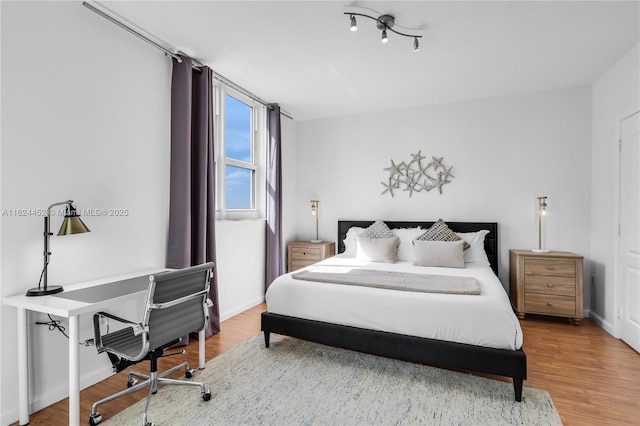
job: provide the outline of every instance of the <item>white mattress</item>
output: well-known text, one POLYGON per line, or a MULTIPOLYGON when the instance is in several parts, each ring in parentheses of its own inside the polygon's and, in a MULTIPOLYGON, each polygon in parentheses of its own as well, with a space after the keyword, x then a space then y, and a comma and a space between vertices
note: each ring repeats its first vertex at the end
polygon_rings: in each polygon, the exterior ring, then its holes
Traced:
POLYGON ((319 264, 440 275, 459 275, 476 277, 481 287, 481 295, 458 295, 412 292, 307 281, 292 278, 291 273, 278 277, 270 286, 266 294, 267 309, 272 313, 344 325, 495 348, 515 350, 522 346, 523 338, 519 323, 511 307, 509 299, 499 280, 489 266, 468 265, 464 268, 414 267, 411 262, 382 263, 359 260, 345 255, 338 255, 323 261, 319 264))

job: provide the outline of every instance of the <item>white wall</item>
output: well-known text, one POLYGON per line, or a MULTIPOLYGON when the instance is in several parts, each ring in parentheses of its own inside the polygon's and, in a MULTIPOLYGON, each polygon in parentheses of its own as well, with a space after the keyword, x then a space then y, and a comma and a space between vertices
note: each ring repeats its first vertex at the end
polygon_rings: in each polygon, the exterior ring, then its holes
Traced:
POLYGON ((265 252, 266 236, 266 222, 262 220, 249 220, 245 221, 220 221, 216 223, 218 290, 221 320, 227 319, 255 305, 264 301, 265 252))
POLYGON ((500 276, 504 286, 508 286, 508 249, 527 249, 537 246, 536 196, 547 195, 551 213, 546 224, 547 247, 556 250, 568 250, 589 257, 590 195, 591 94, 588 86, 568 89, 411 109, 299 122, 299 144, 296 212, 299 238, 308 240, 314 233, 313 220, 309 213, 308 200, 316 197, 321 201, 320 234, 322 239, 336 241, 337 219, 436 220, 440 218, 452 221, 495 221, 499 222, 500 276), (446 165, 453 165, 453 183, 444 186, 442 196, 436 190, 409 195, 398 191, 393 199, 389 194, 381 195, 391 158, 397 163, 410 160, 410 154, 419 152, 428 157, 443 157, 446 165))
POLYGON ((640 45, 636 45, 593 84, 592 97, 593 101, 592 128, 593 132, 592 147, 591 182, 591 255, 593 272, 596 276, 596 285, 590 288, 592 316, 605 330, 616 336, 614 312, 615 306, 617 274, 615 258, 619 243, 617 233, 618 218, 619 160, 618 145, 620 119, 640 109, 640 45))
MULTIPOLYGON (((2 208, 2 199, 1 194, 2 182, 1 163, 2 155, 1 130, 0 133, 0 211, 2 208)), ((2 413, 4 413, 3 406, 3 390, 1 384, 0 386, 0 422, 2 422, 2 413)), ((0 302, 0 340, 2 337, 3 319, 3 306, 0 302)), ((3 359, 3 354, 0 348, 0 384, 6 380, 4 380, 1 366, 4 365, 2 361, 3 359)), ((2 216, 0 213, 0 242, 2 241, 2 237, 3 221, 2 216)), ((0 52, 0 81, 2 81, 2 56, 0 52)), ((2 102, 0 102, 0 130, 2 127, 2 102)), ((2 294, 1 262, 0 264, 0 297, 2 294)), ((2 17, 2 8, 0 4, 0 27, 1 29, 2 17)), ((2 244, 0 243, 0 262, 2 258, 2 244)), ((0 45, 1 43, 1 30, 0 32, 0 45)), ((0 88, 0 94, 1 92, 1 86, 0 88)))

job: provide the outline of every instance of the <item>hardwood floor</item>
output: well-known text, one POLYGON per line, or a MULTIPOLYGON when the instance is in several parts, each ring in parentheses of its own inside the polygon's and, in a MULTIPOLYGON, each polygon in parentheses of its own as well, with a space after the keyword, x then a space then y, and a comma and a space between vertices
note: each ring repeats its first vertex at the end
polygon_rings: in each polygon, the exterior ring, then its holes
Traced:
MULTIPOLYGON (((524 349, 528 358, 528 377, 524 386, 548 390, 564 424, 571 425, 640 425, 640 355, 620 340, 614 338, 588 319, 578 326, 572 325, 568 320, 545 317, 528 316, 521 323, 524 335, 524 349)), ((213 336, 206 341, 207 361, 256 334, 260 331, 260 313, 267 309, 265 304, 261 304, 222 323, 220 334, 213 336)), ((81 422, 88 422, 92 404, 97 400, 121 390, 126 381, 126 371, 115 375, 81 392, 81 422)), ((66 399, 31 415, 29 424, 33 426, 52 426, 68 424, 68 402, 66 399)), ((100 406, 100 410, 105 420, 146 396, 145 390, 100 406)), ((183 358, 196 366, 198 356, 197 341, 193 341, 187 348, 187 355, 160 360, 159 370, 166 370, 183 358)), ((142 372, 145 363, 131 368, 142 372)))
POLYGON ((568 319, 528 316, 521 323, 524 335, 524 347, 528 361, 528 377, 525 386, 548 390, 565 426, 567 425, 640 425, 640 355, 622 341, 614 338, 587 318, 578 326, 572 325, 568 319))

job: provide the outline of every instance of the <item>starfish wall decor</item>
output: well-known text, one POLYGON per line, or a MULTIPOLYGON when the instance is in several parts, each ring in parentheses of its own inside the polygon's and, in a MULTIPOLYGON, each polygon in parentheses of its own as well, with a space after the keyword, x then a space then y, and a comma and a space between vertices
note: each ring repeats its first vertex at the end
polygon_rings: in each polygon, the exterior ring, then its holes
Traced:
POLYGON ((381 195, 389 192, 393 198, 395 190, 409 191, 410 198, 414 192, 429 191, 437 187, 440 194, 442 194, 442 186, 450 182, 454 177, 451 172, 453 167, 446 167, 443 163, 443 157, 432 157, 432 161, 425 165, 422 162, 427 158, 421 155, 421 150, 415 154, 411 154, 412 159, 408 163, 404 161, 396 163, 391 159, 391 166, 382 170, 389 171, 389 177, 387 182, 380 182, 385 188, 381 195))

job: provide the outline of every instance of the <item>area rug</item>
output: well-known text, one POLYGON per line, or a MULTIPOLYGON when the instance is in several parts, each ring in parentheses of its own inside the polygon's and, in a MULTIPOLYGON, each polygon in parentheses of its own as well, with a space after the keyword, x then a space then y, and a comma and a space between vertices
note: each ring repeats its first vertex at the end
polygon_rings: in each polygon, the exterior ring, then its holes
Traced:
MULTIPOLYGON (((292 338, 271 335, 271 347, 266 349, 260 333, 208 362, 204 370, 197 372, 193 380, 205 382, 212 392, 211 401, 203 401, 197 388, 176 386, 162 387, 152 398, 147 418, 158 425, 328 425, 560 425, 561 421, 549 395, 546 391, 524 387, 522 403, 515 402, 512 383, 321 345, 292 338)), ((108 426, 141 424, 144 399, 103 423, 108 426)))

